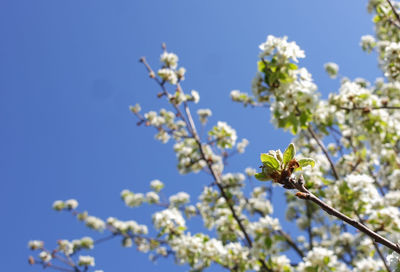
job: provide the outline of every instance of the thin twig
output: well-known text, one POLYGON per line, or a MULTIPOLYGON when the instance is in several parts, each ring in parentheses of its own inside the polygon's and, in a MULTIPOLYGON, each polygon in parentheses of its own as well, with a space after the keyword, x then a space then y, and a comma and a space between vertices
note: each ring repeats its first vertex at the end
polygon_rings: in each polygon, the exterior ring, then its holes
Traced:
POLYGON ((34 264, 37 264, 43 266, 44 269, 48 268, 60 271, 71 272, 81 271, 78 268, 74 267, 74 269, 71 269, 58 266, 51 263, 46 263, 41 260, 34 260, 34 264))
POLYGON ((398 13, 390 0, 387 0, 387 1, 391 8, 398 22, 399 24, 400 22, 400 15, 398 13))
POLYGON ((278 233, 285 238, 285 239, 289 246, 291 246, 301 258, 304 258, 305 256, 303 252, 292 239, 289 234, 286 233, 282 230, 278 230, 278 233))
MULTIPOLYGON (((374 243, 373 243, 376 250, 385 267, 388 272, 391 272, 391 270, 388 264, 387 263, 387 262, 380 249, 376 242, 374 240, 374 243)), ((365 225, 365 223, 358 213, 356 213, 356 215, 361 223, 365 225)))
POLYGON ((49 265, 51 266, 46 266, 46 268, 51 268, 56 270, 68 272, 66 271, 70 272, 71 270, 72 272, 79 271, 81 270, 76 270, 76 268, 72 269, 69 269, 61 267, 54 265, 49 265))
POLYGON ((313 129, 312 128, 310 124, 307 128, 307 129, 311 135, 317 143, 322 150, 325 155, 325 156, 329 162, 330 165, 334 176, 337 179, 339 179, 339 177, 335 168, 335 166, 331 158, 330 157, 328 152, 324 145, 321 141, 317 136, 313 129))
POLYGON ((311 251, 313 248, 313 241, 312 224, 312 215, 311 210, 310 203, 306 203, 306 213, 309 223, 307 227, 307 229, 309 240, 309 250, 311 251))
POLYGON ((114 234, 114 233, 110 235, 99 239, 94 241, 93 243, 95 244, 99 244, 112 239, 116 237, 117 235, 118 234, 114 234))
POLYGON ((65 264, 74 268, 76 266, 75 264, 70 258, 66 259, 59 255, 57 255, 56 253, 51 255, 55 258, 53 259, 56 259, 65 264))
POLYGON ((393 19, 390 18, 387 20, 397 28, 400 29, 400 24, 393 20, 393 19))
POLYGON ((396 110, 400 109, 400 107, 398 106, 390 106, 372 107, 368 106, 362 107, 356 106, 350 107, 352 108, 340 106, 339 109, 350 111, 355 110, 360 110, 366 112, 368 112, 372 110, 378 110, 389 109, 396 110))
MULTIPOLYGON (((297 254, 298 254, 300 258, 304 258, 305 256, 304 252, 300 249, 296 243, 289 234, 284 231, 281 229, 280 229, 276 232, 280 235, 285 239, 287 244, 292 248, 294 249, 297 254)), ((256 211, 260 216, 264 217, 265 215, 262 211, 258 210, 256 211)))
POLYGON ((376 176, 370 168, 368 168, 368 170, 371 176, 373 177, 374 181, 374 182, 378 188, 382 196, 385 196, 385 192, 377 177, 376 176))

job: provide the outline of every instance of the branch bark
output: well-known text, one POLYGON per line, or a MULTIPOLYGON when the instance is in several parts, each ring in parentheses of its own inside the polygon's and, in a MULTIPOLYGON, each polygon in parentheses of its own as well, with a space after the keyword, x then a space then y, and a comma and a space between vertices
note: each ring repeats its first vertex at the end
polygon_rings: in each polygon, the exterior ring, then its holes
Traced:
MULTIPOLYGON (((198 146, 200 153, 202 159, 207 163, 207 167, 213 178, 215 183, 220 191, 221 195, 225 200, 231 212, 233 217, 238 225, 240 230, 244 236, 246 242, 249 248, 253 247, 252 241, 241 220, 235 210, 233 205, 224 188, 221 182, 220 173, 217 173, 213 167, 211 162, 206 158, 205 153, 203 146, 198 133, 189 108, 187 102, 183 102, 186 119, 182 114, 181 110, 175 103, 171 103, 186 124, 190 133, 198 146)), ((162 82, 156 77, 154 72, 146 61, 146 60, 143 56, 140 60, 145 66, 149 73, 149 76, 155 80, 161 88, 164 95, 168 98, 170 98, 170 95, 163 84, 166 82, 162 82)), ((263 259, 259 259, 262 267, 263 271, 272 272, 272 270, 268 267, 263 259)), ((177 87, 179 91, 184 92, 178 83, 177 87)))
POLYGON ((327 159, 328 160, 332 170, 333 176, 334 174, 335 179, 339 180, 339 177, 334 164, 331 158, 330 157, 328 152, 324 145, 319 138, 318 138, 311 125, 310 125, 306 128, 322 150, 327 159))
MULTIPOLYGON (((324 153, 331 166, 332 172, 333 172, 336 179, 336 180, 340 179, 336 171, 334 164, 321 140, 317 137, 316 133, 315 133, 312 128, 309 124, 308 129, 308 130, 312 136, 317 142, 319 146, 320 146, 324 153)), ((376 235, 384 239, 385 240, 381 240, 385 242, 389 242, 391 246, 395 246, 399 251, 400 249, 399 244, 395 244, 369 229, 364 225, 361 217, 357 214, 357 218, 358 216, 360 223, 355 220, 347 217, 351 222, 355 222, 366 228, 369 232, 372 232, 370 234, 376 235)), ((380 242, 367 233, 363 232, 372 238, 372 241, 377 252, 380 258, 384 264, 388 272, 392 272, 391 271, 383 255, 378 246, 377 241, 378 243, 380 242)), ((338 211, 331 207, 330 206, 331 209, 336 211, 340 213, 341 215, 346 216, 338 211)), ((326 212, 330 213, 326 210, 321 206, 326 212)), ((348 221, 344 220, 346 223, 350 223, 348 221)), ((321 201, 323 203, 327 206, 329 207, 328 205, 321 201)), ((300 185, 304 188, 305 189, 304 185, 300 185)), ((353 226, 357 228, 357 227, 353 225, 353 226)))
POLYGON ((282 230, 278 230, 278 233, 285 238, 285 239, 289 246, 291 246, 297 253, 301 258, 304 258, 305 256, 303 252, 292 239, 289 235, 282 230))
POLYGON ((398 22, 399 24, 400 22, 400 17, 399 13, 398 13, 390 0, 387 0, 387 1, 391 8, 398 22))
POLYGON ((304 180, 301 176, 298 181, 291 180, 292 183, 299 192, 295 194, 298 197, 305 200, 311 201, 321 207, 324 211, 333 216, 341 220, 354 227, 365 234, 372 238, 375 242, 379 243, 400 254, 400 248, 399 244, 396 244, 383 237, 377 233, 373 231, 358 221, 349 217, 330 206, 317 197, 309 191, 304 187, 304 180))

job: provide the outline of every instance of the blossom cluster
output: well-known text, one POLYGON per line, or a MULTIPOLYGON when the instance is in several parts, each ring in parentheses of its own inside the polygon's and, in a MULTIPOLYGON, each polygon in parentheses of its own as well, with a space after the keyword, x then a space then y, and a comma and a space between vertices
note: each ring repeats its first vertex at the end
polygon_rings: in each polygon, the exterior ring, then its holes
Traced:
POLYGON ((163 64, 162 68, 158 70, 158 75, 162 80, 170 83, 174 85, 175 85, 180 81, 184 80, 185 72, 186 74, 186 69, 182 67, 178 69, 177 69, 179 57, 173 53, 165 52, 161 55, 160 59, 163 64))
POLYGON ((57 211, 60 211, 65 209, 69 210, 73 210, 77 208, 79 204, 77 200, 73 199, 71 199, 64 201, 58 200, 53 203, 53 209, 57 211))
MULTIPOLYGON (((311 119, 313 111, 318 106, 318 98, 317 87, 313 82, 311 74, 304 68, 299 68, 296 64, 299 58, 305 58, 304 51, 294 42, 288 42, 286 37, 280 38, 269 35, 266 42, 260 45, 261 52, 260 55, 261 59, 258 64, 258 71, 252 83, 252 92, 255 98, 250 98, 248 95, 237 90, 231 91, 231 97, 233 101, 254 105, 253 100, 262 103, 266 103, 270 105, 270 109, 272 113, 272 122, 278 127, 288 129, 295 134, 307 125, 311 119)), ((338 69, 333 64, 329 64, 327 67, 332 76, 336 74, 338 69)))

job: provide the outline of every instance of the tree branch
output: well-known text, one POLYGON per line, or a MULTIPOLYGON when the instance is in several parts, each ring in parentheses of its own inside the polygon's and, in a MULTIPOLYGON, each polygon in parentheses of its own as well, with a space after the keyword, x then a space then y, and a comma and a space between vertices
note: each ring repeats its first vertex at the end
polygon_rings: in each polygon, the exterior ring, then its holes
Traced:
MULTIPOLYGON (((391 270, 389 266, 386 261, 386 260, 381 251, 379 247, 375 241, 373 239, 373 243, 376 250, 385 267, 388 272, 391 272, 391 270)), ((356 213, 357 216, 359 221, 363 224, 365 225, 364 221, 363 220, 359 215, 359 214, 356 213)))
POLYGON ((358 110, 366 112, 368 112, 372 110, 376 110, 389 109, 396 110, 400 109, 400 106, 390 106, 372 107, 368 106, 362 107, 356 106, 350 107, 352 108, 344 107, 340 106, 339 109, 350 111, 354 110, 358 110))
POLYGON ((398 22, 399 24, 400 22, 400 15, 398 13, 390 0, 386 0, 390 6, 398 22))
MULTIPOLYGON (((336 180, 340 179, 339 178, 332 160, 329 155, 324 145, 319 139, 313 130, 311 126, 309 124, 308 129, 309 131, 312 136, 317 142, 323 151, 326 157, 330 164, 336 180)), ((369 235, 370 234, 363 232, 372 238, 372 241, 375 247, 380 258, 383 262, 388 272, 391 272, 387 265, 386 261, 384 257, 380 251, 377 242, 380 242, 369 235)), ((391 243, 396 246, 397 249, 400 250, 399 245, 395 244, 384 238, 378 234, 367 228, 362 222, 362 221, 361 217, 357 214, 358 219, 359 218, 360 222, 358 222, 354 220, 349 218, 350 220, 362 225, 363 226, 370 231, 375 234, 386 240, 387 242, 391 243)), ((329 213, 327 210, 325 210, 321 205, 321 209, 322 208, 329 213)), ((330 207, 332 209, 336 211, 334 208, 330 207)), ((350 223, 345 220, 344 221, 348 223, 350 223)), ((306 188, 303 186, 302 184, 303 188, 306 188)), ((320 201, 326 205, 325 203, 320 201)))
MULTIPOLYGON (((247 243, 250 248, 252 247, 252 241, 243 224, 241 220, 234 209, 234 207, 230 199, 226 193, 220 179, 220 174, 216 172, 212 166, 212 162, 211 162, 206 158, 204 150, 198 134, 189 108, 185 101, 184 107, 189 123, 191 127, 192 135, 196 142, 199 148, 202 158, 207 162, 207 166, 210 172, 213 177, 216 184, 219 189, 221 194, 228 206, 233 216, 239 227, 244 236, 247 243)), ((271 271, 267 266, 263 259, 259 259, 262 265, 264 271, 271 271)))
POLYGON ((388 240, 377 233, 373 231, 358 221, 347 216, 330 206, 321 200, 309 191, 304 187, 304 180, 302 176, 301 176, 298 181, 294 181, 294 179, 289 180, 295 187, 299 192, 295 195, 302 199, 311 201, 321 207, 324 211, 333 216, 334 216, 359 230, 370 237, 375 241, 383 245, 400 254, 400 248, 399 244, 396 244, 388 240))
POLYGON ((301 258, 304 258, 305 256, 303 252, 292 239, 289 235, 282 230, 278 230, 278 233, 285 238, 285 239, 289 246, 291 246, 301 258))
POLYGON ((335 178, 335 179, 339 179, 339 177, 335 168, 335 166, 331 158, 330 157, 328 152, 324 145, 319 138, 318 138, 311 125, 310 124, 307 128, 307 129, 311 135, 317 143, 322 150, 327 159, 328 160, 332 170, 333 174, 335 178))
MULTIPOLYGON (((233 217, 238 225, 240 230, 243 234, 247 244, 250 249, 252 246, 252 241, 243 224, 241 220, 236 212, 232 203, 221 183, 220 174, 216 172, 212 166, 212 162, 207 159, 199 136, 196 129, 190 110, 186 101, 183 102, 186 118, 182 115, 180 109, 175 103, 171 103, 184 120, 188 127, 189 132, 191 133, 193 138, 198 146, 200 153, 202 159, 207 163, 207 167, 213 177, 214 181, 231 212, 233 217)), ((150 77, 155 79, 155 81, 159 84, 163 91, 163 94, 169 98, 170 96, 165 87, 163 82, 158 79, 148 63, 143 56, 140 60, 145 66, 149 73, 150 77)), ((268 267, 263 259, 259 259, 260 262, 264 271, 273 272, 268 267)), ((178 91, 182 91, 180 92, 184 93, 178 82, 178 91)))
POLYGON ((309 240, 309 249, 312 250, 313 248, 313 241, 312 224, 312 215, 311 210, 310 203, 306 203, 306 214, 309 222, 308 223, 307 229, 309 240))

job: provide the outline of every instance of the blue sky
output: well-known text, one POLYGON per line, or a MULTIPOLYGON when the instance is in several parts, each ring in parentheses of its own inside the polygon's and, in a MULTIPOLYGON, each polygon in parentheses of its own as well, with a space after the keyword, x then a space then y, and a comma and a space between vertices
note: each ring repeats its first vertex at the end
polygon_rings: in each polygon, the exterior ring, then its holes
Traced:
MULTIPOLYGON (((158 178, 166 183, 166 195, 181 191, 191 192, 194 202, 203 185, 211 183, 205 174, 181 176, 177 173, 171 144, 163 145, 153 139, 154 130, 135 126, 136 121, 127 108, 138 101, 144 110, 157 110, 168 105, 156 98, 157 87, 137 60, 145 55, 154 68, 159 64, 160 44, 166 42, 169 50, 179 55, 181 65, 188 69, 183 88, 199 90, 201 101, 194 109, 208 107, 214 110, 210 125, 219 120, 228 121, 237 131, 239 136, 249 139, 250 145, 246 154, 232 159, 226 170, 235 172, 258 165, 259 153, 270 149, 285 148, 290 141, 291 135, 275 129, 269 124, 270 114, 264 109, 246 109, 229 101, 229 94, 232 89, 250 91, 250 82, 255 73, 259 45, 269 33, 278 36, 286 35, 305 50, 307 58, 299 63, 310 70, 324 97, 338 88, 339 82, 330 80, 323 70, 323 64, 331 60, 339 64, 341 74, 351 78, 362 77, 371 80, 381 75, 376 63, 376 56, 363 53, 359 46, 360 36, 374 33, 371 18, 366 11, 366 1, 290 1, 254 0, 250 1, 126 0, 111 1, 99 0, 1 0, 0 5, 0 201, 2 220, 0 227, 3 245, 0 249, 3 271, 37 271, 41 269, 28 267, 27 257, 30 253, 26 245, 29 239, 43 239, 49 247, 55 246, 57 239, 72 239, 90 235, 95 238, 102 236, 88 230, 68 214, 58 214, 51 209, 52 201, 59 199, 77 198, 81 208, 103 218, 114 216, 124 220, 134 219, 142 223, 149 223, 153 210, 147 206, 137 209, 126 208, 119 197, 120 191, 126 188, 138 192, 147 192, 149 181, 158 178)), ((153 271, 186 271, 188 267, 175 267, 172 260, 162 260, 155 264, 148 261, 147 257, 133 249, 120 248, 118 239, 98 246, 93 253, 98 268, 107 271, 128 271, 137 268, 153 271)), ((200 229, 200 224, 194 223, 194 230, 200 229)), ((276 202, 282 201, 278 190, 276 202)), ((277 209, 277 216, 282 217, 282 210, 277 209)))

